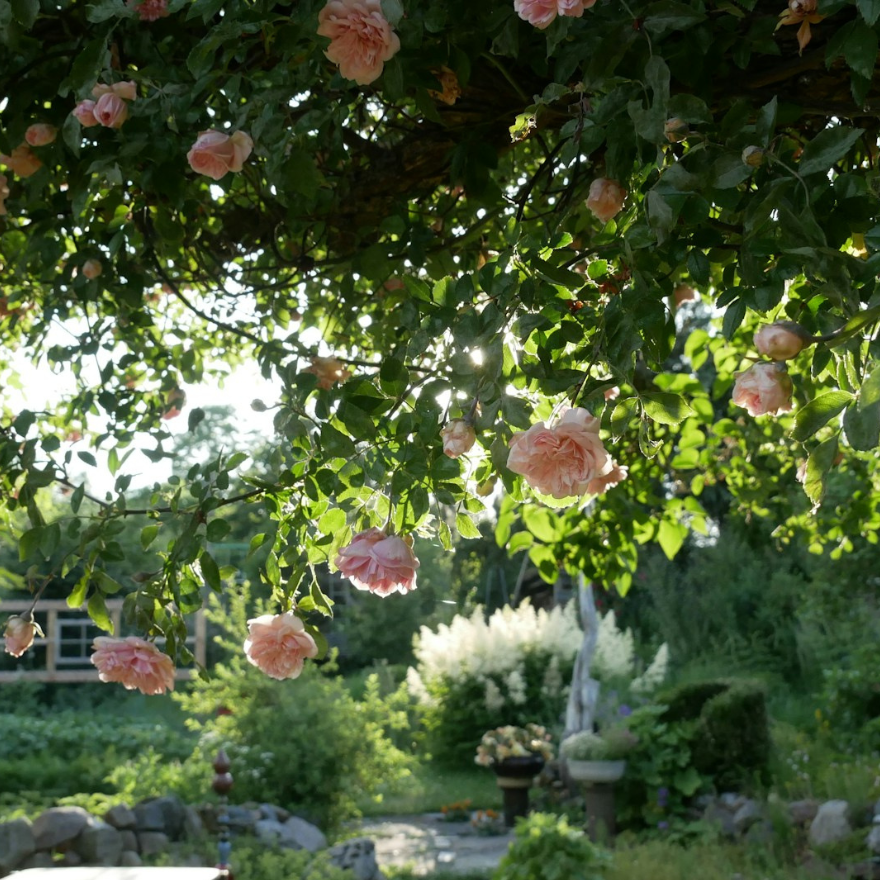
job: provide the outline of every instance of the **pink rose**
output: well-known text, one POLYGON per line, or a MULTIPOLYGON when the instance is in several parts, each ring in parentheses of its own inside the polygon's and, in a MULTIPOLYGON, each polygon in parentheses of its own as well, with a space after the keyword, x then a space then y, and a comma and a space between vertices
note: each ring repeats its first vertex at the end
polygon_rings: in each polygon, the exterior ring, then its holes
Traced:
POLYGON ((332 40, 325 54, 329 60, 338 65, 341 75, 361 85, 372 83, 382 74, 384 65, 400 48, 400 40, 381 11, 380 0, 329 0, 319 14, 318 34, 332 40))
POLYGON ((164 420, 169 420, 180 415, 186 403, 186 394, 181 388, 175 388, 168 392, 165 401, 165 405, 163 413, 161 417, 164 420))
POLYGON ((88 280, 94 280, 102 274, 103 270, 101 262, 95 259, 87 259, 82 267, 82 273, 88 280))
POLYGON ((582 17, 584 10, 593 6, 597 0, 514 0, 514 8, 518 16, 541 30, 548 27, 558 15, 570 17, 582 17))
POLYGON ((99 124, 98 120, 95 118, 94 113, 96 102, 91 100, 83 100, 77 104, 72 113, 79 121, 83 127, 91 127, 99 124))
POLYGON ((57 133, 57 129, 53 126, 48 124, 38 123, 29 126, 25 133, 25 140, 31 146, 38 147, 50 144, 56 139, 57 133))
POLYGON ((230 136, 215 130, 202 131, 187 156, 188 161, 192 170, 218 181, 229 172, 240 172, 253 147, 253 141, 246 133, 239 131, 230 136))
POLYGON ((769 413, 789 412, 792 408, 791 402, 793 390, 792 381, 784 367, 776 363, 761 362, 736 375, 732 398, 735 405, 746 408, 751 416, 758 416, 769 413))
POLYGON ((109 94, 113 94, 127 101, 135 101, 137 97, 137 84, 133 81, 125 81, 110 85, 104 84, 96 84, 91 91, 94 97, 99 98, 109 94))
POLYGON ((468 452, 475 445, 476 437, 474 428, 466 419, 452 419, 441 431, 441 436, 443 440, 443 451, 449 457, 454 459, 468 452))
POLYGON ((13 615, 7 619, 5 630, 5 652, 16 658, 21 657, 32 645, 36 634, 44 635, 34 620, 31 612, 21 616, 13 615))
POLYGON ((127 690, 136 689, 147 695, 163 694, 167 690, 174 690, 174 667, 171 658, 163 653, 153 644, 135 636, 125 638, 97 637, 94 641, 91 662, 98 668, 100 681, 122 683, 127 690))
POLYGON ((128 117, 128 106, 126 101, 113 92, 108 92, 99 97, 94 107, 93 114, 97 122, 104 127, 119 129, 128 117))
POLYGON ((609 473, 603 476, 597 477, 590 481, 587 488, 587 493, 593 495, 598 495, 603 494, 609 489, 614 487, 628 477, 628 468, 612 462, 613 466, 609 473))
POLYGON ((607 401, 612 401, 618 398, 620 394, 620 389, 617 385, 613 387, 608 389, 604 393, 604 399, 607 401))
POLYGON ((244 642, 244 650, 249 661, 270 677, 281 680, 298 677, 302 671, 305 659, 317 657, 318 649, 313 637, 305 631, 303 621, 290 611, 284 614, 272 615, 264 615, 248 621, 249 638, 244 642))
POLYGON ((389 536, 379 528, 370 528, 355 535, 348 546, 340 550, 335 560, 335 565, 342 575, 349 578, 357 589, 366 590, 385 597, 398 590, 403 593, 416 589, 416 573, 419 563, 407 542, 397 536, 389 536))
POLYGON ((338 382, 344 382, 353 374, 344 367, 343 363, 334 357, 316 357, 311 358, 311 366, 303 371, 318 376, 318 388, 328 390, 338 382))
POLYGON ((606 223, 620 212, 627 194, 626 190, 616 181, 603 178, 599 178, 592 181, 586 202, 587 206, 598 219, 606 223))
POLYGON ((511 438, 508 468, 523 477, 538 492, 559 499, 582 495, 590 490, 591 481, 610 474, 614 466, 599 436, 599 421, 585 409, 577 407, 567 411, 553 428, 545 427, 543 422, 538 422, 526 431, 517 433, 511 438))
POLYGON ((141 21, 148 21, 152 22, 169 15, 167 7, 167 0, 127 0, 126 5, 137 12, 141 21))
POLYGON ((10 193, 8 185, 8 178, 4 175, 0 175, 0 215, 7 215, 7 210, 5 204, 5 199, 9 197, 10 193))
POLYGON ((805 331, 797 323, 784 321, 762 326, 755 335, 754 344, 759 353, 776 361, 787 360, 794 357, 807 345, 809 340, 805 331))
POLYGON ((33 174, 42 167, 42 163, 33 153, 27 144, 22 144, 15 148, 9 156, 0 154, 0 160, 16 174, 21 177, 26 178, 33 174))

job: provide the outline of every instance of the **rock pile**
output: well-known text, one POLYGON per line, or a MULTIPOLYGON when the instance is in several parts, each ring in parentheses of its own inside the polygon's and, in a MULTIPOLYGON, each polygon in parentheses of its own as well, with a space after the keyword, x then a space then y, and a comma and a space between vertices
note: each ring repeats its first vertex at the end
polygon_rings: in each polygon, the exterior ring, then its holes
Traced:
MULTIPOLYGON (((137 867, 145 858, 168 852, 175 842, 197 839, 216 832, 218 808, 212 804, 197 808, 184 804, 174 795, 148 799, 133 806, 116 805, 100 818, 79 807, 57 807, 46 810, 32 822, 23 818, 0 824, 0 876, 26 868, 81 865, 137 867)), ((227 807, 231 834, 250 834, 267 845, 316 852, 327 848, 327 840, 319 828, 279 807, 269 804, 227 807)), ((374 844, 369 838, 356 838, 335 846, 330 851, 331 861, 339 867, 351 870, 354 880, 380 880, 383 876, 377 865, 374 844)))

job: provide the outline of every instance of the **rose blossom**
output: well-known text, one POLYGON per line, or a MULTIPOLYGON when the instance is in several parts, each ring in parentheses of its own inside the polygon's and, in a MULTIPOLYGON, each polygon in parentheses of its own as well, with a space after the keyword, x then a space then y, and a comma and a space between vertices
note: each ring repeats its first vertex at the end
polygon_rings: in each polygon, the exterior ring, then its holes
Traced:
POLYGON ((570 17, 582 17, 584 10, 593 6, 596 0, 514 0, 514 8, 519 17, 541 30, 548 27, 558 15, 570 17))
POLYGON ((628 468, 612 462, 612 468, 606 475, 597 477, 590 481, 587 487, 587 493, 593 495, 598 495, 603 494, 609 489, 614 487, 628 477, 628 468))
POLYGON ((314 658, 319 653, 314 638, 305 629, 303 621, 290 611, 283 614, 271 615, 264 615, 248 621, 249 638, 244 642, 244 650, 249 661, 270 677, 281 680, 298 677, 302 671, 305 658, 314 658))
POLYGON ((167 690, 174 690, 174 667, 171 658, 162 652, 153 644, 135 636, 125 638, 97 637, 94 641, 91 662, 98 668, 100 681, 122 683, 127 690, 136 689, 147 695, 163 694, 167 690))
POLYGON ((474 428, 466 419, 457 418, 450 421, 441 431, 443 442, 443 451, 449 457, 454 459, 468 452, 474 446, 476 439, 474 428))
POLYGON ((119 129, 128 117, 128 104, 115 93, 110 92, 102 95, 95 104, 93 113, 96 120, 102 126, 115 129, 119 129))
POLYGON ((303 371, 318 376, 318 389, 329 390, 336 382, 344 382, 353 374, 344 367, 343 363, 334 357, 316 357, 311 358, 311 366, 303 371))
POLYGON ((804 348, 808 341, 804 330, 799 325, 792 322, 778 322, 762 326, 755 335, 754 340, 755 347, 760 354, 777 361, 787 360, 794 357, 804 348))
POLYGON ((82 273, 88 280, 93 280, 101 275, 104 270, 100 261, 95 259, 87 259, 82 267, 82 273))
POLYGON ((733 404, 746 408, 751 416, 757 416, 769 413, 787 412, 792 409, 791 401, 793 388, 791 379, 783 367, 776 363, 761 362, 754 365, 745 371, 737 374, 733 390, 733 404))
POLYGON ((510 439, 509 469, 522 476, 538 492, 559 499, 582 495, 589 491, 592 481, 610 474, 614 466, 599 436, 599 421, 583 408, 577 407, 567 411, 555 426, 549 429, 540 421, 524 432, 518 432, 510 439))
POLYGON ((45 146, 55 141, 57 134, 57 129, 52 125, 41 123, 30 125, 25 133, 25 140, 31 146, 36 147, 45 146))
POLYGON ((620 393, 620 389, 617 385, 613 387, 605 390, 604 395, 604 399, 607 401, 612 401, 618 398, 620 393))
POLYGON ((0 160, 5 164, 16 174, 21 177, 26 178, 33 174, 42 167, 42 163, 31 150, 27 144, 22 144, 15 148, 10 156, 0 154, 0 160))
POLYGON ((439 69, 432 69, 432 73, 438 80, 442 87, 441 91, 429 89, 428 94, 433 98, 441 102, 450 106, 454 105, 462 93, 458 78, 454 71, 444 66, 439 69))
POLYGON ((356 588, 369 591, 384 597, 398 590, 403 593, 416 589, 416 571, 420 565, 406 541, 399 536, 388 536, 384 531, 377 528, 370 528, 355 535, 347 547, 340 550, 335 560, 335 565, 342 575, 349 578, 356 588))
POLYGON ((332 40, 325 54, 330 61, 338 65, 341 75, 361 85, 372 83, 382 74, 384 65, 400 48, 400 40, 381 11, 380 0, 329 0, 319 14, 318 34, 332 40))
POLYGON ((161 418, 164 420, 169 420, 180 415, 186 402, 186 394, 182 389, 176 388, 168 392, 166 397, 164 410, 161 418))
POLYGON ((216 130, 208 130, 200 133, 192 148, 187 154, 187 159, 192 170, 218 181, 229 172, 240 172, 253 147, 253 141, 246 132, 236 131, 231 136, 216 130))
POLYGON ((36 634, 44 635, 33 619, 32 612, 21 616, 13 615, 7 619, 4 636, 5 640, 5 652, 16 658, 20 657, 31 647, 36 634))
POLYGON ((626 190, 616 181, 603 178, 596 178, 591 184, 586 204, 595 216, 605 224, 620 212, 627 194, 626 190))
POLYGON ((7 215, 7 209, 5 205, 5 199, 9 197, 10 193, 8 185, 8 178, 4 175, 0 174, 0 215, 7 215))
POLYGON ((155 21, 161 18, 168 17, 167 0, 127 0, 126 5, 131 9, 136 11, 141 21, 155 21))
POLYGON ((94 97, 99 98, 109 94, 113 94, 127 101, 134 101, 137 97, 137 84, 133 81, 125 81, 110 85, 104 84, 96 84, 91 91, 94 97))
POLYGON ((91 100, 83 100, 77 104, 72 113, 79 121, 83 127, 90 127, 99 125, 99 121, 95 118, 94 113, 96 102, 91 100))

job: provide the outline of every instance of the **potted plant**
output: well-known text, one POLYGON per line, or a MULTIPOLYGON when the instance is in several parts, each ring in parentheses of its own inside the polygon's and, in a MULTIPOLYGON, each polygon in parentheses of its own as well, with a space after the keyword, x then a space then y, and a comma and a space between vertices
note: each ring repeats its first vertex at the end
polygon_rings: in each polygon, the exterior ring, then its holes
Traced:
POLYGON ((503 790, 505 822, 511 828, 517 816, 525 816, 528 811, 528 791, 536 775, 543 769, 545 762, 553 758, 553 749, 549 735, 543 727, 530 723, 524 727, 508 726, 500 727, 484 733, 474 761, 482 766, 490 767, 496 774, 498 786, 503 790))
POLYGON ((627 729, 620 727, 610 729, 602 734, 583 731, 567 738, 561 745, 560 754, 565 759, 568 772, 574 780, 581 782, 607 784, 618 781, 624 774, 626 767, 626 756, 636 744, 637 738, 627 729))

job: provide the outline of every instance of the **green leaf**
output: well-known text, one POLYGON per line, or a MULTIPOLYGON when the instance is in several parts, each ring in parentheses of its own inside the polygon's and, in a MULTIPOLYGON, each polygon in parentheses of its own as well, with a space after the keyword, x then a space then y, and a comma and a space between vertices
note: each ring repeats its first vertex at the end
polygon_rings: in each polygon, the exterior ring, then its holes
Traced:
POLYGON ((838 347, 846 342, 865 327, 880 321, 880 305, 878 305, 860 312, 851 318, 840 328, 835 332, 834 337, 826 344, 830 347, 838 347))
POLYGON ((802 442, 817 432, 842 411, 853 399, 853 395, 844 391, 833 391, 820 395, 798 411, 795 419, 796 423, 792 435, 793 439, 802 442))
POLYGON ((667 519, 662 519, 659 525, 657 539, 666 557, 670 560, 674 559, 681 547, 687 535, 687 527, 679 523, 672 522, 667 519))
POLYGON ((864 408, 872 406, 880 401, 880 362, 874 366, 869 375, 864 381, 860 389, 859 402, 859 407, 864 408))
POLYGON ((528 530, 542 542, 550 544, 558 540, 557 525, 557 517, 544 508, 531 505, 525 505, 522 510, 523 521, 528 530))
POLYGON ((691 797, 698 791, 702 784, 702 779, 696 769, 692 766, 688 766, 686 769, 677 771, 673 778, 673 784, 675 788, 687 797, 691 797))
POLYGON ((857 0, 857 7, 860 13, 867 24, 873 26, 880 17, 880 0, 857 0))
POLYGON ((756 139, 761 147, 768 147, 776 125, 776 121, 778 104, 778 99, 776 95, 767 104, 762 107, 756 120, 756 139))
POLYGON ((856 73, 870 81, 873 76, 878 53, 878 35, 873 28, 861 22, 857 22, 855 27, 844 44, 843 51, 844 58, 848 66, 856 73))
POLYGON ((653 421, 668 425, 676 425, 690 416, 694 415, 694 411, 681 395, 665 392, 647 392, 641 395, 646 413, 653 421))
POLYGON ((140 537, 141 546, 145 550, 150 546, 157 536, 160 526, 159 524, 151 524, 146 526, 141 530, 140 537))
POLYGON ((285 178, 289 183, 293 191, 301 194, 311 200, 315 198, 318 192, 322 179, 314 159, 307 151, 298 148, 292 149, 286 160, 284 168, 285 178))
POLYGON ((478 539, 483 537, 473 520, 465 513, 460 511, 456 513, 456 528, 462 538, 471 539, 478 539))
POLYGON ((838 161, 842 159, 863 133, 863 129, 855 129, 839 125, 833 128, 823 130, 805 146, 798 168, 799 173, 804 176, 815 173, 825 172, 838 161))
POLYGON ((228 521, 221 519, 214 519, 208 525, 206 531, 206 537, 208 541, 213 543, 220 542, 228 535, 231 530, 231 526, 228 521))
POLYGON ((11 0, 11 5, 14 18, 28 30, 32 27, 36 20, 40 10, 40 4, 39 0, 11 0))
POLYGON ((73 491, 71 498, 71 509, 74 514, 78 513, 85 495, 85 484, 82 484, 73 491))
POLYGON ((393 28, 397 26, 404 15, 404 8, 401 0, 381 0, 381 8, 383 14, 393 28))
POLYGON ((621 437, 630 427, 632 422, 638 415, 640 407, 639 398, 632 397, 621 400, 615 405, 610 418, 610 429, 615 438, 621 437))
POLYGON ((870 451, 877 447, 880 442, 880 401, 866 407, 859 406, 853 404, 848 407, 844 415, 843 425, 847 440, 854 449, 861 451, 870 451))
POLYGON ((79 580, 67 598, 67 604, 69 608, 77 609, 81 607, 85 601, 89 584, 89 575, 87 571, 79 580))
POLYGON ((200 556, 200 564, 201 572, 206 584, 216 593, 222 593, 222 583, 219 569, 215 560, 207 550, 203 550, 200 556))
POLYGON ((102 593, 95 591, 89 599, 87 609, 89 616, 99 628, 112 634, 113 632, 113 625, 107 610, 104 598, 102 593))
POLYGON ((97 585, 103 594, 108 595, 114 595, 122 589, 122 585, 101 569, 96 569, 93 573, 93 577, 97 585))
POLYGON ((19 540, 19 561, 24 562, 34 557, 39 549, 43 531, 43 527, 37 527, 24 532, 19 540))
POLYGON ((653 34, 659 34, 669 31, 682 31, 699 24, 705 20, 706 16, 689 5, 671 0, 661 0, 661 2, 651 4, 643 21, 644 28, 653 34))
POLYGON ((382 362, 379 373, 380 386, 385 393, 392 397, 398 397, 406 392, 409 386, 410 378, 409 373, 402 361, 388 356, 382 362))
POLYGON ((107 39, 103 36, 89 42, 78 54, 72 66, 70 75, 59 92, 63 97, 70 91, 75 92, 94 84, 104 66, 104 60, 107 49, 107 39))
POLYGON ((94 455, 92 453, 85 451, 81 451, 77 453, 77 457, 84 462, 89 465, 93 467, 97 467, 97 462, 94 455))
POLYGON ((838 436, 836 434, 815 448, 810 455, 807 462, 804 485, 806 493, 816 508, 825 494, 827 475, 833 465, 838 453, 838 436))

